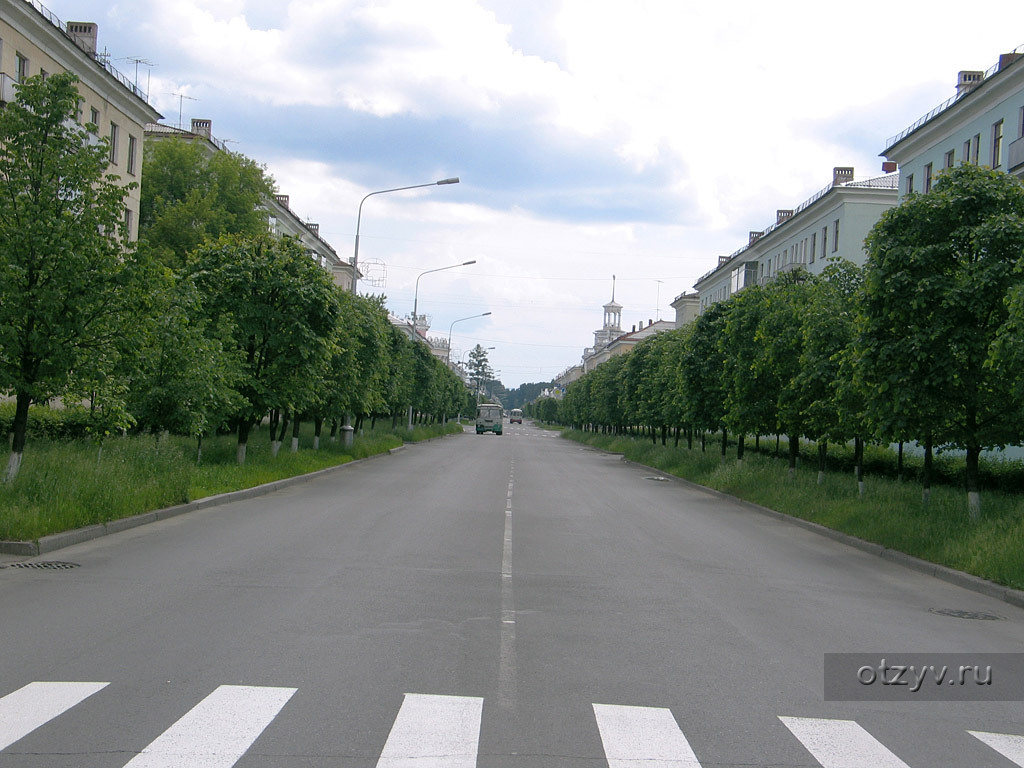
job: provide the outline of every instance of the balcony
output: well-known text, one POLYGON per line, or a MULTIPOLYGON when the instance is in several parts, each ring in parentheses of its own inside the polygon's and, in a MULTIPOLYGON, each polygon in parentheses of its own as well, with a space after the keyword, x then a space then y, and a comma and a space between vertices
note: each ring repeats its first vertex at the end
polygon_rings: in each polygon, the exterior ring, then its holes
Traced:
POLYGON ((16 95, 15 85, 16 81, 10 76, 5 73, 0 73, 0 104, 7 104, 15 101, 16 95))
POLYGON ((1024 168, 1024 137, 1017 139, 1009 144, 1007 158, 1007 167, 1010 172, 1015 173, 1021 172, 1024 168))

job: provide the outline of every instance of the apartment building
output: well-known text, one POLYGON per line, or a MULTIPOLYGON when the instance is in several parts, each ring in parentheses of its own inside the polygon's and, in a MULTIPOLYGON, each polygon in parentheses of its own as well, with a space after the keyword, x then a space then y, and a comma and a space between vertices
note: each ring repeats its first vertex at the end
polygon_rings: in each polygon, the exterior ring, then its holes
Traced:
MULTIPOLYGON (((289 196, 285 194, 276 194, 263 201, 262 207, 266 214, 269 231, 278 236, 289 236, 298 240, 317 263, 331 274, 334 283, 347 291, 352 291, 354 271, 350 260, 341 258, 330 244, 320 236, 319 225, 305 221, 291 209, 289 196)), ((212 121, 208 119, 192 119, 190 129, 186 129, 155 123, 147 125, 145 129, 147 140, 154 141, 176 138, 192 142, 197 142, 210 154, 222 151, 230 151, 225 143, 217 139, 212 133, 212 121)))
POLYGON ((723 301, 749 285, 764 284, 783 272, 802 269, 815 274, 821 273, 832 259, 844 259, 859 265, 865 263, 864 239, 885 211, 897 204, 900 174, 892 173, 860 181, 855 180, 853 167, 835 167, 832 182, 795 208, 778 210, 775 223, 763 230, 750 232, 748 243, 729 256, 720 256, 718 265, 699 279, 695 285, 699 298, 700 313, 716 302, 723 301))
POLYGON ((80 79, 78 87, 81 98, 77 117, 80 124, 95 124, 97 135, 110 141, 110 173, 119 176, 124 184, 135 182, 138 186, 127 194, 125 215, 131 240, 137 239, 144 135, 145 125, 163 117, 147 102, 147 94, 110 64, 106 55, 97 52, 98 26, 90 22, 63 22, 36 0, 0 0, 0 102, 5 103, 15 100, 16 85, 29 77, 70 71, 80 79))
POLYGON ((898 164, 901 180, 900 197, 912 192, 927 193, 942 170, 964 162, 986 166, 1024 178, 1024 61, 1024 45, 1012 52, 1001 55, 996 63, 986 71, 959 71, 954 95, 888 141, 882 156, 898 164))

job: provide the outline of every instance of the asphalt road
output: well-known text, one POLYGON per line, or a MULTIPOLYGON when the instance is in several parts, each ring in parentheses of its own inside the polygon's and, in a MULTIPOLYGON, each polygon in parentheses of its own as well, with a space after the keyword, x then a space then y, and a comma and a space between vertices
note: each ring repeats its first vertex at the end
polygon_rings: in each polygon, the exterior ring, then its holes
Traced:
POLYGON ((847 768, 1004 768, 1024 764, 1024 702, 824 701, 823 654, 861 652, 892 660, 902 654, 1024 652, 1024 611, 882 560, 702 491, 527 425, 507 425, 504 436, 467 434, 419 445, 271 495, 196 512, 71 547, 40 558, 77 564, 68 569, 0 568, 0 766, 71 768, 483 767, 590 766, 665 768, 764 766, 847 768), (979 621, 937 614, 941 608, 999 616, 979 621))

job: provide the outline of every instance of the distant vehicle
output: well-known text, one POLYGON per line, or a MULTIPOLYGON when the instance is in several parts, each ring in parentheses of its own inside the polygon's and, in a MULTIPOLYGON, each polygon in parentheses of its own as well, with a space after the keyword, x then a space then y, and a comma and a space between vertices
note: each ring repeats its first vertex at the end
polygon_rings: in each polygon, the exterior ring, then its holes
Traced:
POLYGON ((497 404, 482 403, 477 406, 476 425, 476 433, 481 434, 485 432, 492 432, 497 435, 501 435, 503 431, 503 410, 501 406, 497 404))
POLYGON ((522 424, 522 418, 523 414, 521 409, 512 409, 509 419, 510 423, 515 423, 522 424))

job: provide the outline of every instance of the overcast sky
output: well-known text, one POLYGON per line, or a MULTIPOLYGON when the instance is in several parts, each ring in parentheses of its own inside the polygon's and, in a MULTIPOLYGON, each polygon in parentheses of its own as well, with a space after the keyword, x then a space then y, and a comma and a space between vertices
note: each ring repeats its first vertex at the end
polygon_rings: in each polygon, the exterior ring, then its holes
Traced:
POLYGON ((776 208, 793 208, 829 182, 833 165, 854 165, 858 179, 879 175, 885 141, 951 96, 959 69, 985 70, 1024 41, 1024 4, 1020 0, 879 2, 690 2, 686 0, 89 0, 44 0, 63 21, 97 21, 100 46, 121 71, 137 79, 168 124, 212 118, 214 135, 265 166, 300 217, 320 224, 320 234, 346 259, 352 252, 359 202, 368 192, 459 176, 462 184, 371 197, 363 207, 359 263, 385 265, 384 288, 361 284, 361 292, 384 292, 395 315, 411 315, 416 277, 427 270, 475 259, 476 265, 426 275, 419 281, 419 309, 432 317, 431 335, 452 336, 455 355, 481 343, 506 386, 550 379, 576 362, 600 325, 615 273, 623 326, 674 316, 669 304, 726 255, 747 243, 747 233, 774 224, 776 208), (491 317, 453 322, 489 310, 491 317))

